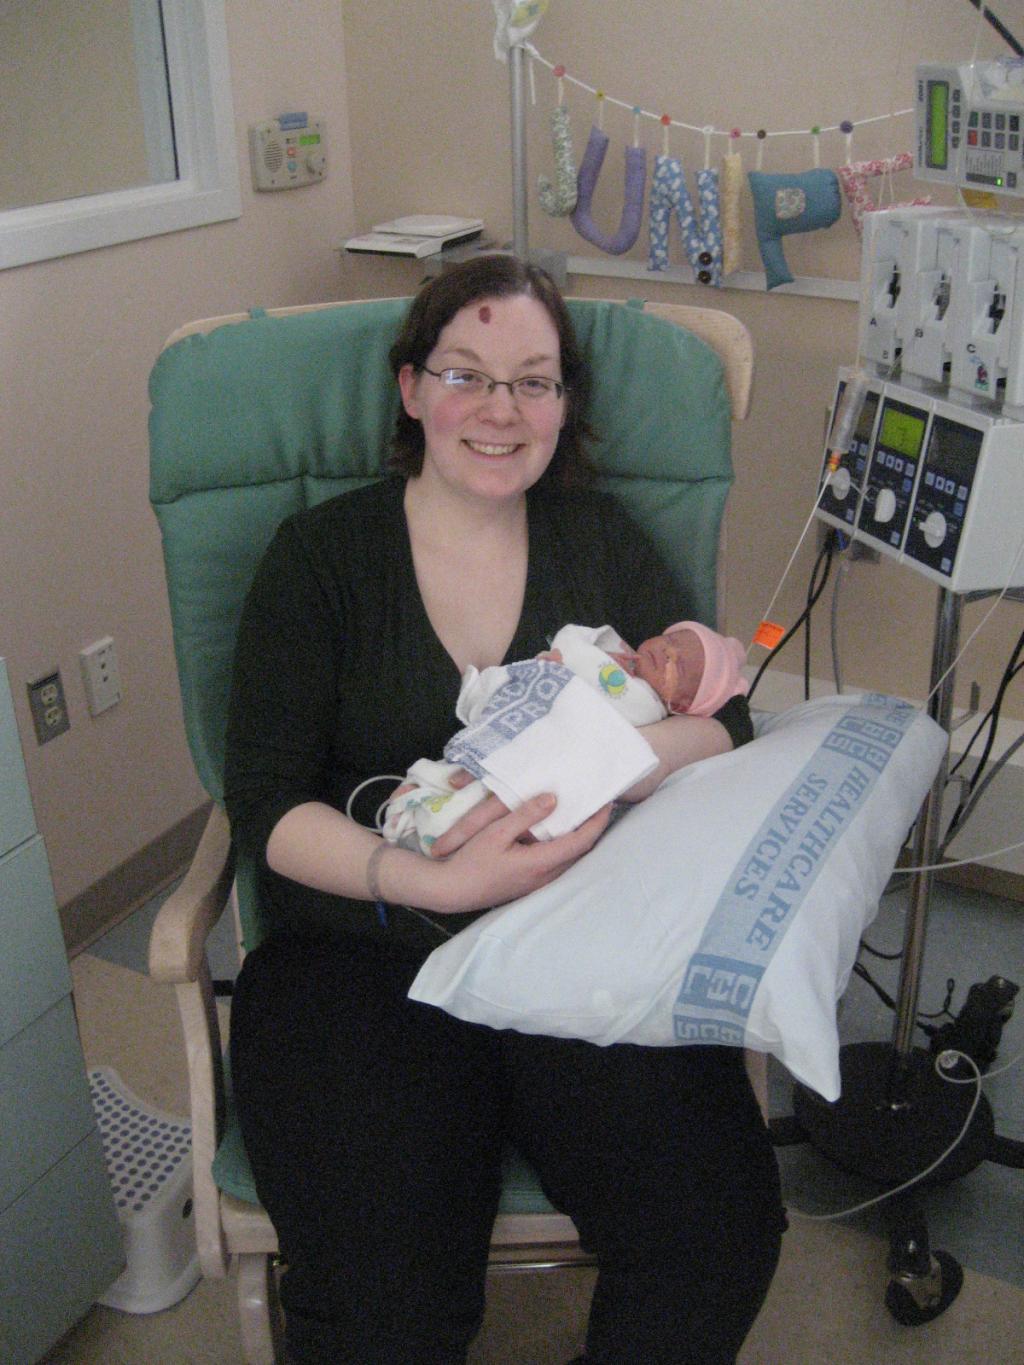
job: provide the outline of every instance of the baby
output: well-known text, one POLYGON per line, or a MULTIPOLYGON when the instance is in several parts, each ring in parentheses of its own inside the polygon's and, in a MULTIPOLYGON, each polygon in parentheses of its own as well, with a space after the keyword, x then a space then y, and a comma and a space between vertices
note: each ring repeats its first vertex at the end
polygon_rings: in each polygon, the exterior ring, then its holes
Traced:
POLYGON ((740 672, 746 656, 739 640, 721 635, 697 622, 685 621, 668 627, 664 633, 646 640, 633 651, 608 625, 597 629, 569 625, 554 637, 551 651, 539 657, 560 661, 611 699, 635 725, 645 725, 664 718, 668 714, 714 715, 732 696, 745 694, 749 686, 740 672))
MULTIPOLYGON (((571 625, 562 628, 540 659, 562 665, 601 694, 632 726, 642 727, 674 714, 712 716, 733 696, 746 694, 749 685, 740 673, 746 654, 739 640, 725 637, 696 622, 686 621, 669 626, 663 634, 646 640, 634 650, 609 626, 594 628, 571 625)), ((464 770, 464 764, 421 759, 408 770, 407 779, 394 793, 386 807, 382 832, 387 841, 426 852, 455 822, 490 793, 480 777, 456 789, 451 785, 451 776, 464 770)), ((505 670, 491 669, 480 672, 468 670, 460 697, 460 716, 468 707, 479 715, 505 670)), ((557 790, 554 773, 549 784, 557 790)))

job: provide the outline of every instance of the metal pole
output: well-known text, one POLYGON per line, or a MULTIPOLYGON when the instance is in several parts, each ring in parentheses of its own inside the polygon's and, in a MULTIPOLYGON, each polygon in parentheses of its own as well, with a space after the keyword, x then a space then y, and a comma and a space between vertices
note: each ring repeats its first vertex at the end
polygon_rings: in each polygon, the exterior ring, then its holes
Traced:
MULTIPOLYGON (((914 876, 905 932, 893 1043, 900 1062, 906 1063, 911 1054, 923 960, 932 877, 932 872, 916 872, 914 876)), ((958 649, 962 598, 942 587, 939 591, 933 649, 930 691, 935 690, 929 704, 929 715, 949 733, 951 721, 955 671, 950 669, 958 649)), ((914 851, 914 867, 933 867, 938 856, 940 819, 948 766, 948 751, 941 764, 919 818, 914 851)))
POLYGON ((527 168, 526 163, 526 138, 524 96, 524 70, 525 54, 522 47, 514 45, 509 50, 510 95, 511 99, 511 134, 513 209, 513 252, 521 260, 528 260, 527 168))

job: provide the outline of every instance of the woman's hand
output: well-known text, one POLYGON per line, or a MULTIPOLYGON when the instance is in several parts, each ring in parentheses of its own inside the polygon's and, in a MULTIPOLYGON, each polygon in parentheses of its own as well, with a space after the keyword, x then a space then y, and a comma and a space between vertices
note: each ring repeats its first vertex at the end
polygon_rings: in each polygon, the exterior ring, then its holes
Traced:
POLYGON ((530 827, 550 814, 557 801, 548 793, 525 802, 518 810, 511 812, 493 795, 465 815, 432 848, 431 859, 444 859, 445 909, 455 912, 499 905, 526 895, 554 880, 592 848, 608 824, 612 806, 606 805, 575 830, 548 841, 536 841, 529 833, 530 827))

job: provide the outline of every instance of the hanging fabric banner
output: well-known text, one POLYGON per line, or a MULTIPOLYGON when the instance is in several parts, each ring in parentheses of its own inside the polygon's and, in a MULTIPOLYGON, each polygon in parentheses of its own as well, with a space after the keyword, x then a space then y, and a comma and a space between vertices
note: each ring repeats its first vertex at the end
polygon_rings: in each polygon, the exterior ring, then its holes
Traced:
POLYGON ((572 215, 572 224, 579 235, 592 244, 615 256, 629 250, 637 240, 641 228, 646 180, 646 154, 643 148, 633 146, 625 148, 625 175, 624 204, 618 230, 610 236, 602 232, 593 221, 592 212, 593 195, 609 143, 609 137, 594 125, 591 130, 578 175, 577 203, 572 215))
POLYGON ((795 233, 804 233, 829 227, 838 220, 841 210, 841 196, 836 172, 820 167, 798 174, 768 174, 750 171, 748 179, 754 203, 757 238, 766 274, 766 286, 769 290, 794 280, 785 259, 780 238, 795 233))
POLYGON ((722 272, 727 276, 741 269, 743 261, 741 214, 741 196, 744 183, 742 156, 738 153, 730 153, 723 156, 719 188, 721 211, 723 251, 722 272))
MULTIPOLYGON (((852 221, 858 236, 862 235, 864 213, 876 211, 879 206, 872 200, 867 187, 867 179, 881 176, 886 177, 913 168, 914 158, 909 152, 887 158, 854 162, 838 168, 837 173, 844 192, 850 205, 852 221)), ((892 205, 892 207, 923 206, 932 203, 930 196, 914 199, 908 204, 892 205)))
POLYGON ((719 205, 719 178, 717 170, 704 169, 696 174, 701 217, 696 214, 687 186, 682 162, 676 157, 660 154, 655 157, 649 204, 650 239, 649 270, 664 271, 669 267, 669 228, 673 209, 678 217, 685 250, 698 282, 721 288, 722 266, 722 238, 719 205))
POLYGON ((576 206, 578 191, 570 128, 569 111, 563 104, 552 111, 551 122, 555 161, 555 183, 543 175, 538 178, 539 197, 542 209, 550 216, 561 217, 569 215, 576 206))

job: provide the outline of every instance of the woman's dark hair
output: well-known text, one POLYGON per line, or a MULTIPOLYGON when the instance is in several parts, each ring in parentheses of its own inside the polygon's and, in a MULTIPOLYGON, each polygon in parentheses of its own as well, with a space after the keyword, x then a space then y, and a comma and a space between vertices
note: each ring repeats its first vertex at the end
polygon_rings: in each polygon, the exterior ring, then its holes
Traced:
MULTIPOLYGON (((594 472, 584 443, 595 436, 586 419, 590 395, 590 370, 580 350, 569 311, 553 280, 545 271, 512 255, 485 255, 447 269, 426 284, 414 298, 399 335, 388 355, 395 379, 406 364, 420 370, 435 347, 442 330, 461 309, 476 301, 524 295, 537 299, 547 310, 559 336, 562 377, 567 397, 566 418, 552 459, 542 481, 554 480, 566 487, 585 483, 594 472)), ((422 472, 424 453, 423 426, 399 407, 389 467, 409 478, 422 472)))

